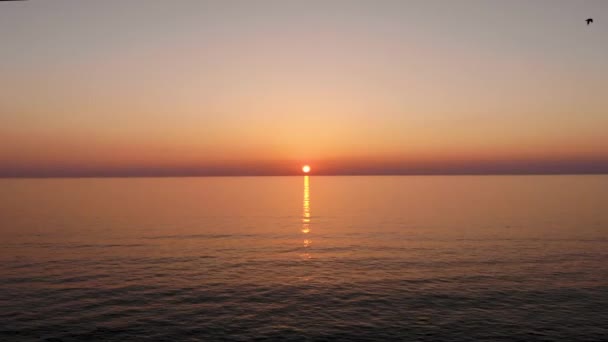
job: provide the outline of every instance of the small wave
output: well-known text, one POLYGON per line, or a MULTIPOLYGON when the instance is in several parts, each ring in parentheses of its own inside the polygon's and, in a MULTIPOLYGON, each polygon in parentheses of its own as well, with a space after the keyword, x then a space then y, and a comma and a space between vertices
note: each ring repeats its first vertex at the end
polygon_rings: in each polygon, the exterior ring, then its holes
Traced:
POLYGON ((254 237, 257 235, 249 234, 193 234, 189 235, 172 235, 150 236, 145 236, 141 238, 144 239, 153 240, 158 239, 216 239, 239 238, 249 238, 254 237))
POLYGON ((127 248, 144 247, 150 245, 142 244, 76 244, 54 243, 22 243, 18 244, 6 244, 1 247, 16 248, 38 248, 61 249, 74 249, 97 248, 127 248))

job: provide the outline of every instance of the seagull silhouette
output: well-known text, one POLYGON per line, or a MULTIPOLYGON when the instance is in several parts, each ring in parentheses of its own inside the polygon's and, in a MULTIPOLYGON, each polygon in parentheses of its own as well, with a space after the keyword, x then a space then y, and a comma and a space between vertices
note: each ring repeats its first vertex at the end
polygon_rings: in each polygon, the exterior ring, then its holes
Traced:
POLYGON ((593 19, 592 18, 588 18, 587 20, 586 18, 587 25, 591 25, 589 24, 593 23, 593 19))

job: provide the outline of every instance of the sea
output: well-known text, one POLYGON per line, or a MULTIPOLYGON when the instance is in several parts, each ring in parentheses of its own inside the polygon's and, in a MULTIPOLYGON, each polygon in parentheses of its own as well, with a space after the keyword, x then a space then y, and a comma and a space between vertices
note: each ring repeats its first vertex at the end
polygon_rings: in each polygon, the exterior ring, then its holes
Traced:
POLYGON ((0 341, 604 341, 608 340, 608 176, 310 176, 270 177, 7 179, 0 179, 0 341))

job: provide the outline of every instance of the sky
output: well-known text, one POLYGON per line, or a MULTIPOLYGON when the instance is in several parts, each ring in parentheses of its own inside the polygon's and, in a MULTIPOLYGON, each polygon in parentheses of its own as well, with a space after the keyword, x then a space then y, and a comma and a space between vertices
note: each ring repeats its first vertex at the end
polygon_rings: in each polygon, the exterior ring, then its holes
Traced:
POLYGON ((0 2, 0 177, 92 176, 285 175, 299 173, 302 164, 310 164, 315 174, 473 174, 496 173, 608 173, 608 0, 415 1, 399 0, 240 0, 31 0, 19 2, 0 2), (586 18, 593 17, 595 22, 587 27, 586 18))

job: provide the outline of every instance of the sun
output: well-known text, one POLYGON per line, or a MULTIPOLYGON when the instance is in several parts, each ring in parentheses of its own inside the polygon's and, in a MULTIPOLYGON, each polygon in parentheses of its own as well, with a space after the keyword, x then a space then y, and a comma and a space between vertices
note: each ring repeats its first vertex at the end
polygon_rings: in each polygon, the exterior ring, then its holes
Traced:
POLYGON ((311 170, 310 166, 309 165, 305 165, 302 167, 302 171, 305 173, 309 173, 311 170))

